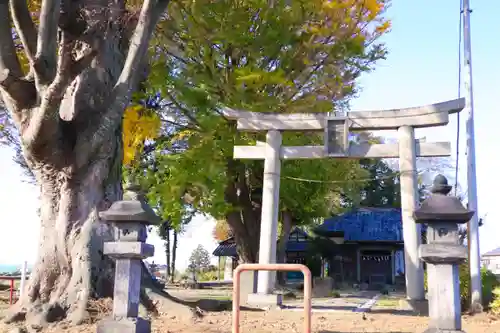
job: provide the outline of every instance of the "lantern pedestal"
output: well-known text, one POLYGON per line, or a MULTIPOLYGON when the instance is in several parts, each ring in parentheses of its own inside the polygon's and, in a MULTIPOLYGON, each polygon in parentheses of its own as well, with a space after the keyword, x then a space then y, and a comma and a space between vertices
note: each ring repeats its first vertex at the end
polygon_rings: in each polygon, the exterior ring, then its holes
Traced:
POLYGON ((114 202, 107 211, 100 212, 100 218, 113 226, 115 233, 115 242, 104 242, 103 254, 115 260, 115 270, 113 312, 111 316, 99 322, 97 326, 97 333, 151 333, 151 322, 143 318, 138 317, 140 300, 143 259, 154 256, 154 246, 146 243, 147 235, 147 225, 159 223, 159 219, 141 196, 131 190, 124 194, 125 200, 114 202))
POLYGON ((429 310, 430 324, 425 333, 454 333, 463 332, 461 328, 461 305, 460 294, 459 265, 467 259, 467 249, 459 241, 458 224, 466 223, 474 213, 465 209, 458 198, 447 196, 451 189, 444 176, 440 175, 433 182, 432 195, 423 202, 420 208, 414 212, 415 222, 427 224, 427 243, 419 247, 419 258, 427 263, 429 310))
POLYGON ((427 273, 429 284, 428 284, 430 328, 424 332, 463 332, 461 329, 461 311, 460 296, 459 273, 458 263, 442 263, 434 264, 427 261, 427 273))

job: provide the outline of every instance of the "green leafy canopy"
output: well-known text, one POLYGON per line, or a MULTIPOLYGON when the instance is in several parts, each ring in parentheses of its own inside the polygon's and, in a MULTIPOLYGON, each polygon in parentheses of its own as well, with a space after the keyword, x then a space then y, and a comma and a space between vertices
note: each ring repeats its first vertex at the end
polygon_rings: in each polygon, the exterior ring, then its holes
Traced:
MULTIPOLYGON (((269 1, 257 0, 236 1, 232 0, 212 1, 177 0, 170 3, 168 15, 162 23, 154 49, 154 60, 149 81, 150 92, 160 91, 168 102, 162 113, 166 126, 164 140, 156 148, 154 155, 154 167, 149 164, 143 181, 148 185, 150 197, 156 200, 166 218, 182 219, 186 201, 198 210, 209 214, 218 219, 223 218, 231 211, 242 209, 242 205, 258 202, 262 186, 263 161, 235 161, 232 157, 233 145, 254 145, 257 140, 264 140, 264 133, 237 133, 234 124, 222 117, 219 111, 223 107, 259 112, 327 112, 344 109, 356 92, 356 79, 364 72, 371 70, 376 61, 385 57, 386 51, 377 39, 389 29, 389 23, 382 17, 388 2, 375 0, 363 1, 274 1, 271 6, 269 1), (240 197, 237 201, 228 199, 228 191, 233 187, 241 188, 241 182, 248 191, 247 199, 240 197)), ((353 180, 367 175, 357 161, 331 160, 284 161, 282 169, 281 208, 292 211, 295 217, 304 220, 325 214, 334 207, 342 204, 341 195, 355 196, 359 189, 359 183, 353 180), (291 178, 315 179, 319 182, 300 182, 291 178)), ((301 145, 320 144, 323 138, 318 133, 284 133, 283 145, 301 145)))

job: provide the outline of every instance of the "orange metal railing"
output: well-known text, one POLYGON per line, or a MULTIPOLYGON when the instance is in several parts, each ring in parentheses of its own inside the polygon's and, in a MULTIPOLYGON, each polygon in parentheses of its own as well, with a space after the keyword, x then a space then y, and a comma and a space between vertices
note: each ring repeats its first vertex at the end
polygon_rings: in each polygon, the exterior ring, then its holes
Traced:
POLYGON ((254 271, 258 270, 271 271, 299 271, 303 273, 304 277, 304 312, 305 316, 304 321, 304 333, 311 333, 311 318, 312 306, 311 302, 312 286, 312 279, 310 270, 305 265, 299 264, 241 264, 234 270, 233 284, 232 323, 232 333, 239 333, 240 305, 240 276, 243 271, 254 271))

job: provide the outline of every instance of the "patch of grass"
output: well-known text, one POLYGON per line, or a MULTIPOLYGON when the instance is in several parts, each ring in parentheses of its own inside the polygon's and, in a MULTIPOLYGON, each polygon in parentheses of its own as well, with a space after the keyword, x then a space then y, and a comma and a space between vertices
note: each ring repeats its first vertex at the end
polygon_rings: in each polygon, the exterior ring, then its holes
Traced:
POLYGON ((330 297, 335 298, 339 298, 341 297, 340 292, 336 290, 332 290, 330 293, 330 297))
POLYGON ((385 307, 396 307, 399 305, 399 301, 398 299, 390 298, 387 298, 383 299, 378 299, 376 303, 376 306, 385 307))

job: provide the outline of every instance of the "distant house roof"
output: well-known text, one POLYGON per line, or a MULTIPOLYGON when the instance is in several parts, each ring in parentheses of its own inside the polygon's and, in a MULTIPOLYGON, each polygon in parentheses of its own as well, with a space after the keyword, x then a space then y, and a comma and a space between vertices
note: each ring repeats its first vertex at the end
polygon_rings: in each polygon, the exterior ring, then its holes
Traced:
POLYGON ((234 237, 231 237, 219 243, 219 246, 214 250, 213 255, 221 257, 219 256, 237 257, 237 253, 235 241, 234 237))
POLYGON ((307 250, 309 242, 307 241, 311 238, 310 237, 305 231, 298 227, 295 227, 291 230, 287 244, 286 249, 287 252, 302 252, 307 250))
POLYGON ((497 248, 486 253, 482 255, 482 257, 489 256, 500 256, 500 247, 498 248, 497 248))
POLYGON ((382 241, 403 242, 401 209, 391 208, 360 208, 355 210, 333 217, 324 220, 323 224, 316 228, 315 232, 319 234, 324 233, 336 233, 343 234, 345 241, 382 241))
MULTIPOLYGON (((291 231, 287 245, 286 251, 291 252, 301 252, 307 250, 309 236, 306 232, 299 228, 295 226, 291 231)), ((219 243, 219 245, 213 252, 213 256, 222 256, 237 257, 237 252, 236 245, 234 237, 231 237, 219 243)))

